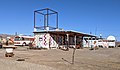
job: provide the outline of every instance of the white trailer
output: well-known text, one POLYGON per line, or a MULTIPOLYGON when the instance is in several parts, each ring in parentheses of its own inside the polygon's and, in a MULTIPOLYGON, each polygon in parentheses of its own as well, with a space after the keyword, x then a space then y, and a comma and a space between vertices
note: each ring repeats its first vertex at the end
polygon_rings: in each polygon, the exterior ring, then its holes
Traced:
POLYGON ((114 36, 108 36, 107 41, 108 39, 108 46, 114 48, 116 46, 115 43, 116 40, 114 36))
POLYGON ((115 42, 116 40, 114 36, 109 36, 107 37, 109 38, 105 39, 97 38, 99 39, 95 38, 97 39, 90 37, 84 37, 83 42, 83 47, 95 47, 96 46, 104 48, 109 48, 117 46, 115 44, 115 42))

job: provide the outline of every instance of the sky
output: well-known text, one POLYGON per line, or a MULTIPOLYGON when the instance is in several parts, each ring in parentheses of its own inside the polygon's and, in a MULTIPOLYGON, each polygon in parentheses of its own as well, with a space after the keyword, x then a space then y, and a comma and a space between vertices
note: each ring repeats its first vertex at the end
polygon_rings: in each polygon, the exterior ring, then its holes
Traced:
MULTIPOLYGON (((37 10, 47 8, 49 8, 58 12, 59 16, 59 28, 64 28, 64 30, 73 30, 85 33, 91 33, 98 36, 101 34, 102 34, 102 36, 106 38, 107 37, 110 35, 116 36, 115 37, 120 41, 120 4, 120 0, 0 0, 0 34, 15 34, 15 32, 22 34, 28 35, 33 34, 34 26, 34 11, 37 10)), ((42 21, 41 18, 40 21, 42 21)), ((52 23, 51 24, 52 26, 52 23)))

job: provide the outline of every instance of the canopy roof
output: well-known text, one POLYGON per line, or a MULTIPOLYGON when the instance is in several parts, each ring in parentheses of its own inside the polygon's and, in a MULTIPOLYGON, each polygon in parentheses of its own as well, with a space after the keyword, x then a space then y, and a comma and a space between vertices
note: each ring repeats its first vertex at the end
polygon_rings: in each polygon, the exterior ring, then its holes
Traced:
POLYGON ((35 31, 32 33, 50 33, 55 34, 66 35, 66 34, 79 36, 86 36, 89 37, 87 36, 92 37, 97 37, 97 36, 89 34, 84 33, 71 30, 42 30, 40 31, 35 31))

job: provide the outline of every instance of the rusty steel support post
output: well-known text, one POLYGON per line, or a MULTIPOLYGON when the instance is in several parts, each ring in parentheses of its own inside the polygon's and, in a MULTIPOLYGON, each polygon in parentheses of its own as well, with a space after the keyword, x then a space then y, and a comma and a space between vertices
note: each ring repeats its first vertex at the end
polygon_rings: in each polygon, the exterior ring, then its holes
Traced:
POLYGON ((34 29, 36 24, 35 22, 35 18, 36 20, 35 15, 35 10, 34 13, 34 29))
POLYGON ((56 27, 58 30, 58 13, 55 15, 57 15, 56 18, 56 27))

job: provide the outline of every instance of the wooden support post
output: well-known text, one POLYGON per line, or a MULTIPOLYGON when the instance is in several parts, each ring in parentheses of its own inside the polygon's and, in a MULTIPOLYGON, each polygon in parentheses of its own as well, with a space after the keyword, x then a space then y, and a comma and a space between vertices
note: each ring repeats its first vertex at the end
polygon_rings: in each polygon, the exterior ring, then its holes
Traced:
POLYGON ((67 35, 67 49, 69 46, 69 34, 65 34, 67 35))
POLYGON ((74 58, 76 47, 76 34, 74 38, 75 44, 75 48, 73 48, 73 52, 72 59, 72 64, 74 64, 74 58))
POLYGON ((82 35, 82 40, 81 49, 85 48, 83 46, 83 39, 84 37, 82 35))
POLYGON ((48 36, 50 36, 49 39, 49 47, 51 50, 51 34, 48 36))
POLYGON ((57 47, 56 45, 56 48, 59 47, 59 35, 57 33, 56 38, 56 42, 58 45, 57 47))
POLYGON ((62 35, 62 45, 64 45, 64 37, 62 35))

